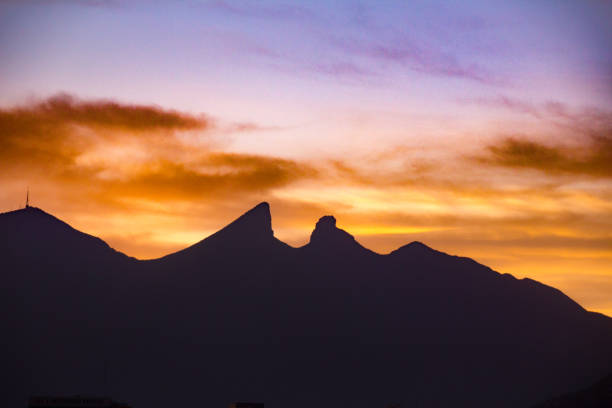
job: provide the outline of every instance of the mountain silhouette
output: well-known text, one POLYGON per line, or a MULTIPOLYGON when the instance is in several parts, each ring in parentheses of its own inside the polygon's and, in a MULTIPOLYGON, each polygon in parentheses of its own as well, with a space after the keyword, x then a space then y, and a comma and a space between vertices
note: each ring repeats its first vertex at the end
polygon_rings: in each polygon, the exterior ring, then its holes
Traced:
POLYGON ((76 230, 64 222, 38 208, 29 206, 23 209, 1 214, 2 242, 2 251, 13 256, 26 254, 30 257, 38 257, 47 256, 53 254, 73 257, 99 257, 103 259, 116 256, 121 257, 126 256, 111 248, 105 242, 98 238, 76 230))
POLYGON ((268 251, 289 249, 289 246, 274 237, 272 227, 270 208, 268 202, 262 202, 222 229, 192 246, 162 258, 166 262, 187 260, 192 261, 204 257, 214 257, 226 251, 236 254, 236 251, 253 252, 268 251))
POLYGON ((194 406, 225 406, 236 400, 264 401, 268 407, 386 406, 391 403, 419 407, 524 407, 588 385, 607 374, 612 366, 612 318, 585 310, 560 291, 535 281, 501 274, 470 259, 445 254, 416 241, 383 256, 363 247, 347 232, 337 227, 334 216, 324 216, 317 222, 308 244, 295 249, 274 237, 269 205, 261 203, 222 229, 190 247, 158 259, 141 261, 117 252, 101 240, 78 231, 39 209, 30 207, 0 215, 0 306, 2 322, 0 382, 7 388, 0 395, 1 406, 20 406, 32 395, 109 395, 137 407, 194 406))
POLYGON ((331 252, 343 255, 354 254, 352 255, 360 254, 373 253, 360 245, 350 234, 343 230, 336 227, 336 221, 335 217, 328 215, 319 219, 311 235, 309 243, 304 248, 311 251, 326 252, 331 252))

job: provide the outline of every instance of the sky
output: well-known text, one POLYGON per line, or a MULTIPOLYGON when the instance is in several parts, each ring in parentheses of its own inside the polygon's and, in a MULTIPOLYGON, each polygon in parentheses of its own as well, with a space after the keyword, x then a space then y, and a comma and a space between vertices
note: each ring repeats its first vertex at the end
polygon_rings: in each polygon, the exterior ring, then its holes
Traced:
POLYGON ((383 254, 416 240, 448 253, 472 258, 500 272, 535 279, 560 289, 588 309, 612 315, 612 24, 612 2, 603 0, 479 1, 240 1, 0 0, 0 212, 23 207, 28 187, 32 203, 86 232, 101 237, 116 249, 142 259, 159 257, 200 241, 263 200, 270 202, 275 236, 294 246, 306 244, 318 218, 329 213, 365 246, 383 254))

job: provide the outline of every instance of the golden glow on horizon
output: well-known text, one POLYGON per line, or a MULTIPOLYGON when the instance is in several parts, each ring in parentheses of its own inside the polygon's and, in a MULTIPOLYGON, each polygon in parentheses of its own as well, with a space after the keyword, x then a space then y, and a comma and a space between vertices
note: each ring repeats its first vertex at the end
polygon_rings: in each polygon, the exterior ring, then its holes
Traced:
POLYGON ((411 227, 407 226, 403 227, 399 226, 395 227, 387 226, 359 226, 350 228, 351 233, 355 235, 390 235, 402 234, 402 235, 436 231, 444 231, 450 228, 436 227, 411 227))
POLYGON ((363 245, 379 253, 387 253, 416 239, 444 252, 473 258, 500 272, 529 277, 560 288, 588 309, 612 311, 612 174, 608 176, 606 156, 612 149, 604 131, 595 142, 588 138, 577 156, 565 148, 501 138, 491 140, 485 145, 439 147, 422 152, 418 146, 387 147, 368 156, 353 151, 339 157, 320 155, 301 159, 233 151, 231 146, 216 142, 222 130, 211 120, 155 107, 123 105, 106 101, 86 102, 63 96, 15 109, 0 110, 0 134, 3 144, 0 156, 1 206, 11 211, 29 184, 33 204, 64 220, 80 230, 101 237, 118 250, 140 258, 156 258, 194 244, 224 226, 262 200, 271 202, 274 234, 294 247, 305 244, 319 216, 335 215, 339 226, 355 236, 363 245))

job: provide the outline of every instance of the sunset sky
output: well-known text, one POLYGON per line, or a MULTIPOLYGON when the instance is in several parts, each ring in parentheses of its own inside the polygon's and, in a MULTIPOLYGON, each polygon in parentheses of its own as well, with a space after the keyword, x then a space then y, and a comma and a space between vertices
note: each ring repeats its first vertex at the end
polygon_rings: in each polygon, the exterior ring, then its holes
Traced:
POLYGON ((28 186, 33 204, 86 232, 100 237, 117 249, 137 258, 159 257, 201 240, 261 201, 270 201, 275 235, 291 245, 305 245, 318 217, 330 213, 365 246, 384 254, 415 239, 448 253, 471 257, 501 272, 535 279, 559 288, 588 309, 612 315, 612 9, 612 2, 603 0, 429 1, 238 1, 0 0, 0 212, 23 207, 28 186))

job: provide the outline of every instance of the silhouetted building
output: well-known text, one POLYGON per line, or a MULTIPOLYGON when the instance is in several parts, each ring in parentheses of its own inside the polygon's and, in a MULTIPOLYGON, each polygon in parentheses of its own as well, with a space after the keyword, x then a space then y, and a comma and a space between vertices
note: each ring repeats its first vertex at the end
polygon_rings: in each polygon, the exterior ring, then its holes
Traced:
POLYGON ((230 405, 230 408, 264 408, 264 403, 258 403, 242 402, 238 402, 230 405))
POLYGON ((65 397, 49 396, 38 396, 36 397, 31 397, 29 401, 28 408, 132 408, 126 404, 115 402, 109 398, 76 396, 65 397))

